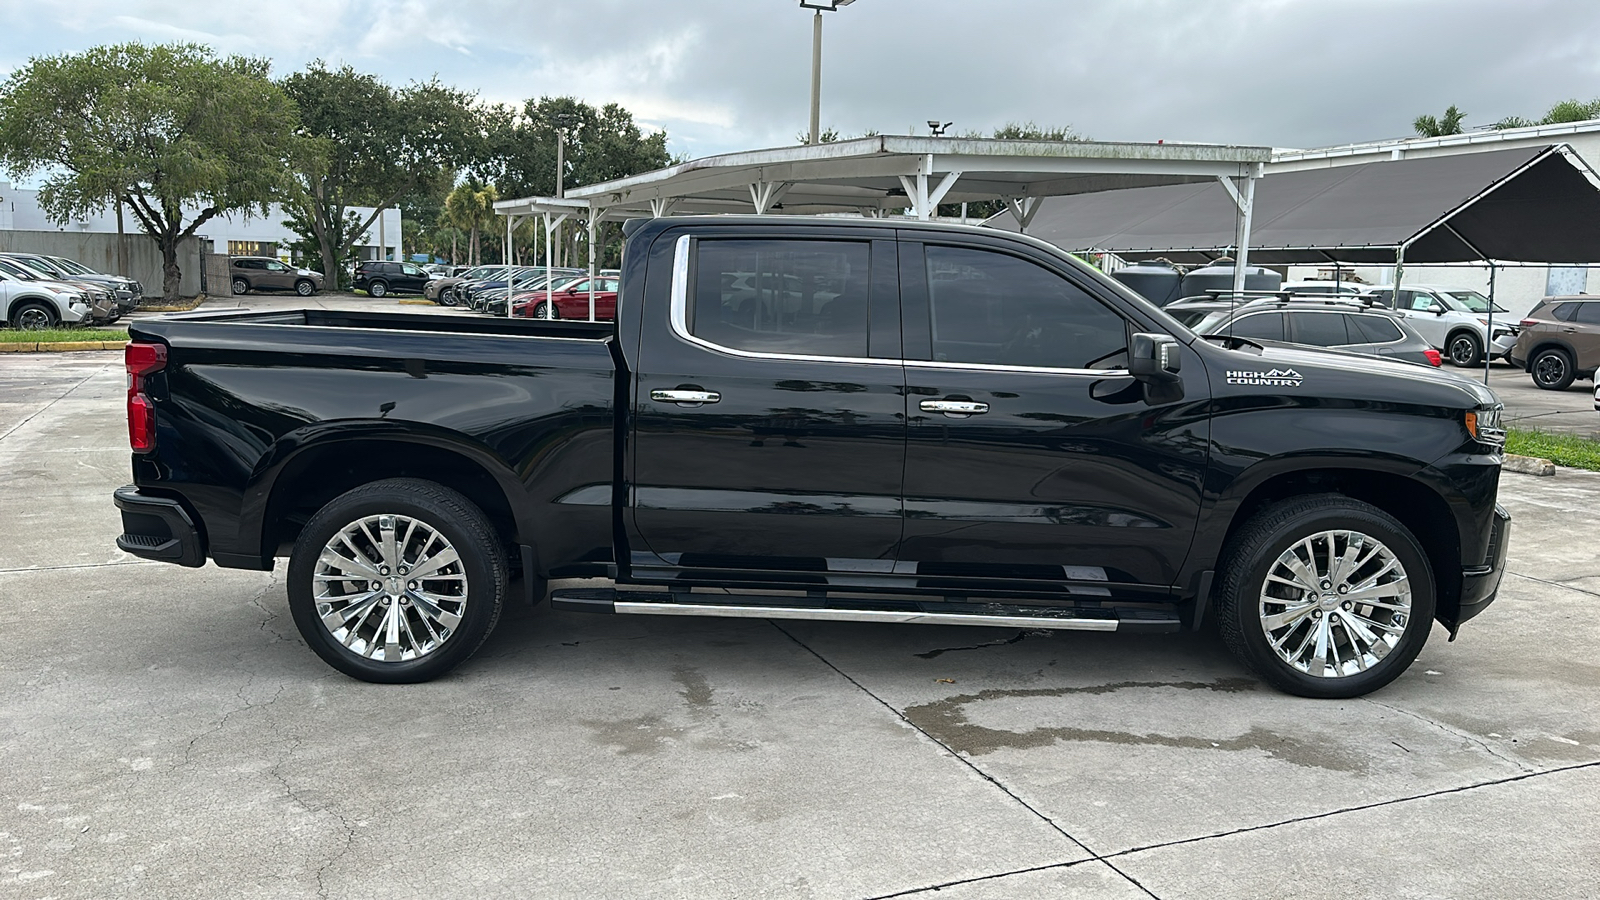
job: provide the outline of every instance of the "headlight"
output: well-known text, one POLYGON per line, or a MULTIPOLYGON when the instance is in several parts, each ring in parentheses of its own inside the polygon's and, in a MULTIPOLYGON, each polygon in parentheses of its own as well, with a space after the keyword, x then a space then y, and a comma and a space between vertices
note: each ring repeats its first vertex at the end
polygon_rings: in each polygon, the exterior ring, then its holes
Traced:
POLYGON ((1502 425, 1503 406, 1497 404, 1490 406, 1483 406, 1465 413, 1465 423, 1467 430, 1475 440, 1503 447, 1506 439, 1506 433, 1502 425))

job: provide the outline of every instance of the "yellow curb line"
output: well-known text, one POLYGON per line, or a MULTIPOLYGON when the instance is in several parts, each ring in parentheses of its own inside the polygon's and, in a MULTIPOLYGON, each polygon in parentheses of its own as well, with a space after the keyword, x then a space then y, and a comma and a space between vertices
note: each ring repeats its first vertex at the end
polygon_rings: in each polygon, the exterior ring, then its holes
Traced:
POLYGON ((128 341, 75 341, 71 342, 42 342, 38 343, 20 342, 12 342, 0 343, 0 352, 63 352, 86 351, 119 350, 127 347, 128 341))
POLYGON ((410 299, 396 301, 402 305, 436 305, 431 301, 427 300, 410 299))

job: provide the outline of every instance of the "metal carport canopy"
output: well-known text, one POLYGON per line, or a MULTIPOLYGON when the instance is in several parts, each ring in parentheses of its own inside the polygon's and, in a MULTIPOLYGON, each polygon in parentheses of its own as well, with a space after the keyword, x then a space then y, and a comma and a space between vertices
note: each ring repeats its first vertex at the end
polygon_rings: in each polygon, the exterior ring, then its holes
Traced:
MULTIPOLYGON (((1247 245, 1250 263, 1281 264, 1332 262, 1388 265, 1493 261, 1539 263, 1600 263, 1600 178, 1567 144, 1382 162, 1266 175, 1257 186, 1252 235, 1247 245)), ((1232 199, 1214 183, 1117 191, 1046 200, 1026 231, 1070 251, 1109 251, 1128 259, 1166 258, 1183 263, 1202 263, 1235 250, 1236 237, 1216 221, 1232 211, 1232 199)), ((994 226, 1017 231, 1016 216, 1003 212, 988 222, 994 226)))
MULTIPOLYGON (((651 215, 709 212, 812 214, 845 212, 879 215, 908 208, 916 218, 930 218, 938 205, 988 200, 1006 200, 1022 220, 1030 219, 1039 198, 1108 190, 1259 177, 1262 165, 1270 158, 1270 148, 1216 145, 1004 140, 880 135, 822 144, 749 151, 702 158, 642 174, 568 190, 566 200, 585 200, 597 209, 623 208, 651 215)), ((1231 223, 1236 215, 1231 208, 1222 214, 1231 223)))

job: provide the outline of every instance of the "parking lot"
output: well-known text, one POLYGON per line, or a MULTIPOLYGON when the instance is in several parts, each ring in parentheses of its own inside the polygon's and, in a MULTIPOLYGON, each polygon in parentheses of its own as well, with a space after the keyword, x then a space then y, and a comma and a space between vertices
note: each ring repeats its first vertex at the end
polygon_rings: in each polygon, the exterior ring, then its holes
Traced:
MULTIPOLYGON (((287 617, 282 574, 148 564, 118 552, 111 490, 129 480, 120 355, 97 352, 0 356, 0 725, 7 777, 0 779, 0 895, 22 897, 384 896, 971 898, 1049 897, 1600 897, 1600 665, 1594 661, 1600 564, 1591 542, 1600 521, 1600 475, 1563 469, 1554 479, 1504 474, 1501 497, 1516 519, 1501 599, 1451 643, 1439 627, 1417 662, 1394 685, 1359 701, 1311 701, 1279 694, 1253 680, 1209 633, 1140 637, 970 628, 594 616, 514 606, 481 653, 438 683, 393 688, 357 682, 329 670, 303 644, 287 617)), ((1572 392, 1522 401, 1549 403, 1554 421, 1596 419, 1583 381, 1572 392)), ((381 308, 367 298, 332 296, 321 305, 381 308)), ((301 298, 247 298, 248 306, 303 306, 301 298)), ((1496 366, 1495 388, 1528 378, 1496 366)))

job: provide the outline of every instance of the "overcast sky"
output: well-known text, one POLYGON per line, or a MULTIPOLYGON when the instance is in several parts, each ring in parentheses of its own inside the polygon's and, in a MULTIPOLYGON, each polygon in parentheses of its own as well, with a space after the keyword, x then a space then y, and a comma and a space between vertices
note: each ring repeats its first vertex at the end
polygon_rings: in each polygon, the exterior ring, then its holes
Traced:
MULTIPOLYGON (((954 131, 991 129, 1014 120, 1069 126, 1097 140, 1190 141, 1310 147, 1407 135, 1414 116, 1459 104, 1472 127, 1515 114, 1535 118, 1559 99, 1600 97, 1600 3, 1595 0, 862 0, 825 18, 823 123, 842 132, 924 133, 928 118, 955 121, 954 131)), ((269 56, 280 76, 318 58, 351 64, 397 83, 434 76, 496 102, 568 93, 594 104, 619 101, 648 126, 667 129, 672 151, 692 156, 793 143, 808 121, 811 16, 793 0, 278 0, 253 6, 202 0, 0 0, 0 71, 10 72, 30 58, 127 40, 205 42, 222 51, 269 56)))

